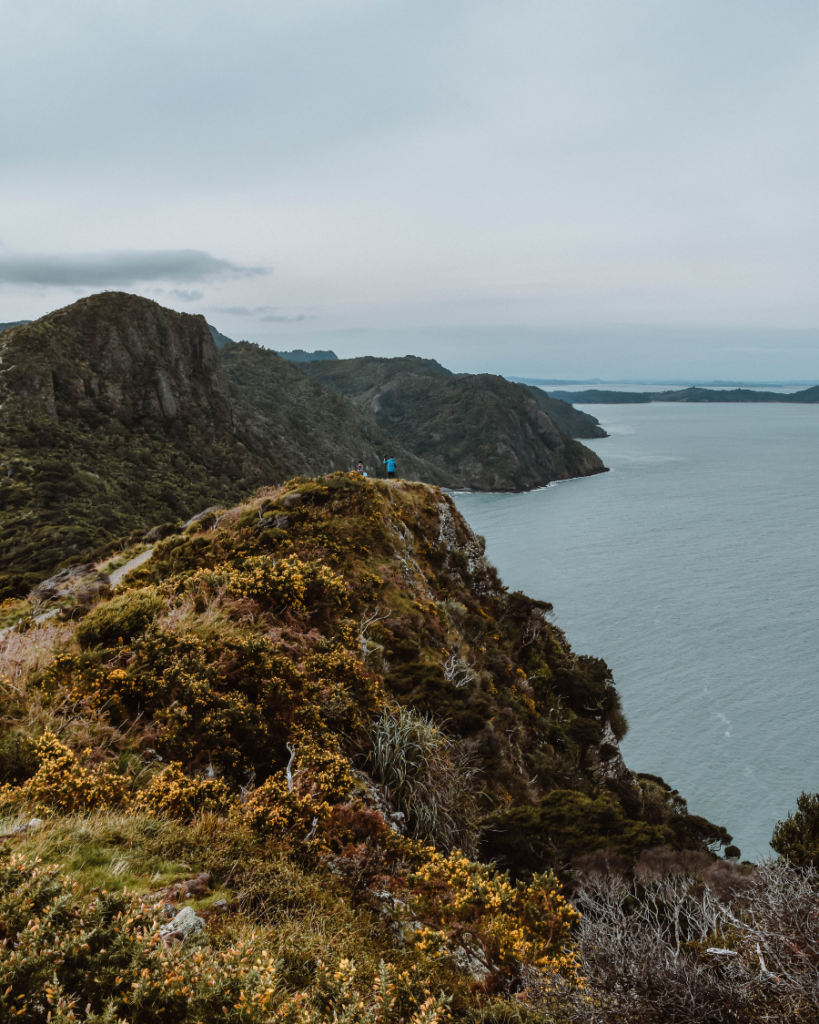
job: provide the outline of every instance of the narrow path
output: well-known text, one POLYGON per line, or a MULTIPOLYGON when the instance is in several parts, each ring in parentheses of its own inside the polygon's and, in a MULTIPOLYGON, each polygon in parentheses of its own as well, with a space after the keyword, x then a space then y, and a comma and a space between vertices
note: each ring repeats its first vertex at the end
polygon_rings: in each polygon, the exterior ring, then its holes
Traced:
POLYGON ((135 557, 109 574, 112 587, 117 586, 128 573, 148 561, 153 553, 155 547, 151 547, 135 557))

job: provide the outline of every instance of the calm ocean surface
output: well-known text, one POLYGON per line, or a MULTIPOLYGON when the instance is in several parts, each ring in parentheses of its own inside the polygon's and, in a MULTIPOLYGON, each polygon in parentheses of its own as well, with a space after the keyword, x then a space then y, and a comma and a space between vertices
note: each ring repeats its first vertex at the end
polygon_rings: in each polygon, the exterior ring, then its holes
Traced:
POLYGON ((819 406, 664 404, 630 406, 587 406, 612 437, 588 442, 613 471, 593 478, 564 482, 527 494, 457 494, 454 499, 475 530, 487 538, 487 553, 508 586, 554 603, 556 620, 577 652, 603 657, 612 669, 631 728, 621 747, 631 769, 660 775, 687 798, 690 810, 726 827, 748 860, 765 855, 775 822, 793 809, 799 792, 819 788, 819 406))

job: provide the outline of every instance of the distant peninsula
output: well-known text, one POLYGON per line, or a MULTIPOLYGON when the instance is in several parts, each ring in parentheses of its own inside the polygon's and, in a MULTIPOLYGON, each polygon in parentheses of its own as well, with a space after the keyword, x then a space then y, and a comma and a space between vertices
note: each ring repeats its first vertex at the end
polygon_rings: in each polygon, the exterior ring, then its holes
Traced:
POLYGON ((819 402, 819 386, 815 386, 791 393, 783 393, 745 389, 716 390, 700 387, 691 387, 679 390, 669 390, 657 392, 625 392, 612 390, 594 389, 573 392, 556 390, 546 392, 550 397, 571 404, 628 404, 658 402, 760 403, 765 402, 809 404, 819 402))

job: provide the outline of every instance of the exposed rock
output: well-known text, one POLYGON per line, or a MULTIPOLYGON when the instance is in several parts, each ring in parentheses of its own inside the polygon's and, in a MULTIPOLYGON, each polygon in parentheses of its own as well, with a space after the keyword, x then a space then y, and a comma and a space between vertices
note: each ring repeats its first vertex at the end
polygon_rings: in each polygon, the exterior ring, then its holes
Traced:
POLYGON ((202 873, 190 879, 174 883, 157 893, 156 897, 166 902, 176 902, 193 898, 200 899, 209 894, 210 890, 211 877, 210 873, 202 873))
POLYGON ((377 785, 368 774, 352 767, 352 772, 355 782, 351 798, 357 798, 367 807, 378 812, 393 831, 399 834, 404 834, 406 826, 405 815, 394 808, 388 800, 382 788, 377 785))
POLYGON ((196 914, 192 907, 184 907, 177 913, 173 919, 160 926, 160 934, 166 944, 173 942, 184 942, 189 938, 200 933, 205 928, 205 920, 196 914))
POLYGON ((144 535, 143 540, 148 543, 155 543, 168 537, 182 532, 182 528, 179 524, 167 523, 153 528, 144 535))

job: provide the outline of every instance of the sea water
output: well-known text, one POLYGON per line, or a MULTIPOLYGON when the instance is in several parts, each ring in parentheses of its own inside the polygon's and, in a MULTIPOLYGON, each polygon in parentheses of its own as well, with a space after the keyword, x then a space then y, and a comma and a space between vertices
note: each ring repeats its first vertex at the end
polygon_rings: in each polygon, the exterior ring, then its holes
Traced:
POLYGON ((624 406, 586 406, 612 436, 586 442, 612 471, 523 494, 456 494, 454 499, 474 529, 487 538, 487 553, 507 586, 554 603, 554 620, 564 628, 575 651, 604 658, 611 668, 631 727, 621 749, 631 770, 659 775, 688 798, 689 810, 726 827, 748 860, 772 854, 769 844, 774 824, 793 810, 800 791, 819 791, 819 405, 660 403, 624 406))

